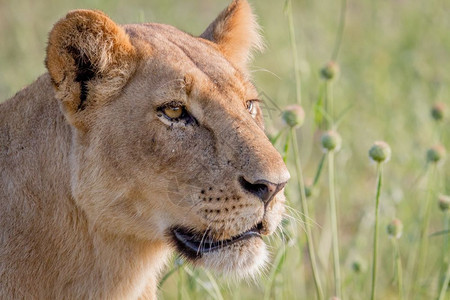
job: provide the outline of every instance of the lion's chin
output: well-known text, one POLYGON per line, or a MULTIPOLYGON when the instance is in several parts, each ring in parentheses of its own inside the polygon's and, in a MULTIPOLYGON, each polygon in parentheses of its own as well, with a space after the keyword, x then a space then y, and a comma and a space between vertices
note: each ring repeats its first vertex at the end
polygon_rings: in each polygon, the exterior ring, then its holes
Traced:
POLYGON ((259 271, 266 262, 268 256, 265 244, 261 237, 261 227, 257 225, 251 229, 238 235, 226 240, 215 240, 206 238, 202 235, 191 230, 178 227, 171 229, 173 239, 177 249, 180 254, 196 265, 202 266, 217 273, 238 278, 253 276, 259 271))
POLYGON ((236 243, 213 252, 206 253, 195 263, 226 276, 234 277, 238 279, 246 277, 253 277, 258 274, 259 271, 262 270, 267 261, 268 255, 264 241, 259 237, 254 237, 236 243))

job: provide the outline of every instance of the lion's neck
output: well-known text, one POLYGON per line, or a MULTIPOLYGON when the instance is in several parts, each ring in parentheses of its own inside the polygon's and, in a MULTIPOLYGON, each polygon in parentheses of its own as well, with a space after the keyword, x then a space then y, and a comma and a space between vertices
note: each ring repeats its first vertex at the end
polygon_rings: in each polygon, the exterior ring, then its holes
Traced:
POLYGON ((140 241, 130 238, 120 238, 111 235, 100 233, 94 233, 87 239, 87 243, 91 249, 87 251, 82 251, 78 257, 79 263, 75 268, 71 268, 71 273, 79 275, 81 280, 62 293, 61 296, 68 295, 77 295, 77 290, 81 289, 85 293, 81 294, 76 298, 113 299, 152 299, 156 298, 157 285, 157 279, 166 259, 168 253, 166 247, 162 244, 158 244, 140 241), (89 272, 85 272, 88 268, 89 272))
POLYGON ((151 298, 155 297, 157 276, 167 255, 167 251, 162 244, 145 242, 134 239, 114 236, 102 233, 90 227, 83 211, 77 207, 72 197, 70 181, 70 155, 72 139, 72 131, 60 110, 56 99, 54 99, 50 79, 47 74, 42 76, 34 83, 0 106, 0 164, 2 168, 0 179, 0 249, 0 272, 0 282, 8 282, 21 281, 24 289, 30 291, 30 296, 41 298, 93 298, 97 299, 136 298, 140 297, 151 298), (44 290, 48 291, 47 295, 33 294, 44 290))

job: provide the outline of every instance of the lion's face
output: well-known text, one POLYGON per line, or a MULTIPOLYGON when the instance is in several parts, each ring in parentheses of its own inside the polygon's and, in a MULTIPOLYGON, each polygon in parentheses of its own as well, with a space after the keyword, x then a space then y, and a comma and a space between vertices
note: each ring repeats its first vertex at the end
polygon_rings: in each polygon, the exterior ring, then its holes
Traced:
POLYGON ((193 37, 169 26, 153 24, 140 25, 126 25, 124 29, 134 48, 133 72, 120 92, 105 105, 98 105, 86 121, 74 129, 74 150, 72 154, 73 179, 72 186, 75 199, 84 210, 94 226, 113 234, 133 236, 139 239, 163 242, 174 247, 185 257, 198 264, 223 272, 244 275, 252 273, 266 260, 266 250, 261 235, 272 234, 282 219, 284 199, 282 191, 289 174, 280 156, 264 134, 262 117, 257 92, 243 71, 226 56, 220 47, 204 38, 193 37))

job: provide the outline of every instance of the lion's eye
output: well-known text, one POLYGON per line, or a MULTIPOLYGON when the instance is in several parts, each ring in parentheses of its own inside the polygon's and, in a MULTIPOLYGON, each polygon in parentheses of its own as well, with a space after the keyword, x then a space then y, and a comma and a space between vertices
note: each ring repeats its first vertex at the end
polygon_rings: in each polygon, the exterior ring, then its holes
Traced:
POLYGON ((247 109, 251 114, 253 110, 253 107, 254 105, 252 100, 248 101, 247 102, 246 107, 247 105, 247 109))
POLYGON ((246 107, 250 114, 254 117, 255 117, 256 113, 255 101, 256 102, 260 101, 258 100, 254 99, 252 100, 248 100, 246 103, 246 107))
POLYGON ((163 113, 168 117, 171 119, 176 119, 180 118, 183 114, 183 110, 184 108, 180 106, 176 106, 178 107, 168 107, 163 109, 163 113))
POLYGON ((176 101, 171 102, 166 104, 162 106, 157 109, 158 113, 158 117, 163 118, 163 120, 170 122, 171 125, 178 123, 186 125, 191 124, 196 122, 195 118, 189 113, 184 105, 180 102, 176 101))

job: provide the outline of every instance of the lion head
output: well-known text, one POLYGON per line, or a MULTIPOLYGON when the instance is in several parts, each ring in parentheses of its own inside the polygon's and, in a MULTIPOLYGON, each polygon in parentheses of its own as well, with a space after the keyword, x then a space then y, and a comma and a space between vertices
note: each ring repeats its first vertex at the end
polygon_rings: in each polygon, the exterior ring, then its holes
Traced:
POLYGON ((190 35, 170 26, 158 24, 118 25, 99 11, 82 10, 72 11, 56 24, 50 35, 46 63, 64 114, 72 128, 71 187, 75 203, 83 209, 93 230, 162 244, 175 249, 182 255, 196 264, 223 272, 244 275, 253 273, 266 259, 266 248, 261 236, 273 233, 282 219, 284 198, 282 190, 290 176, 283 160, 265 135, 262 115, 257 92, 250 80, 247 65, 251 50, 262 46, 257 26, 248 3, 242 0, 236 0, 198 37, 190 35))

